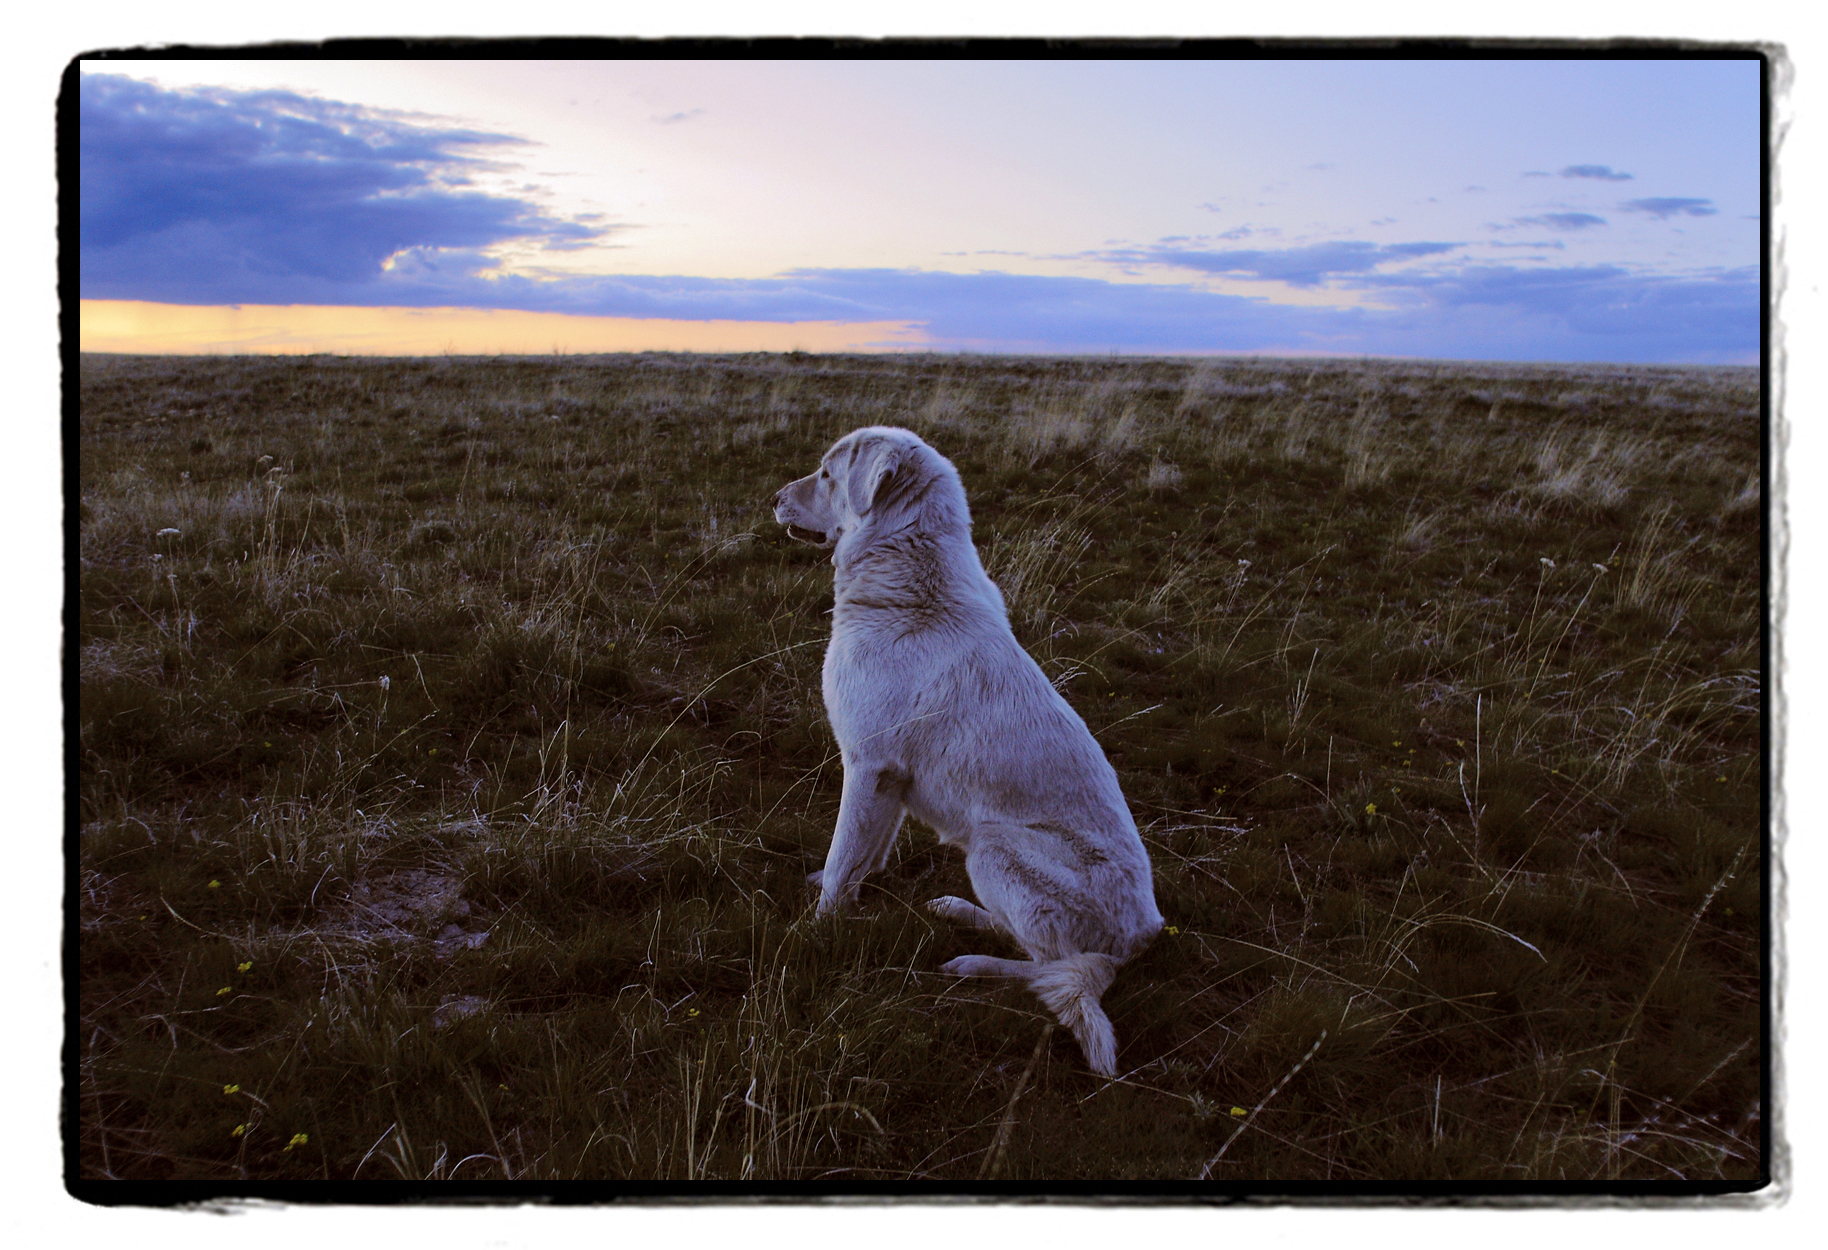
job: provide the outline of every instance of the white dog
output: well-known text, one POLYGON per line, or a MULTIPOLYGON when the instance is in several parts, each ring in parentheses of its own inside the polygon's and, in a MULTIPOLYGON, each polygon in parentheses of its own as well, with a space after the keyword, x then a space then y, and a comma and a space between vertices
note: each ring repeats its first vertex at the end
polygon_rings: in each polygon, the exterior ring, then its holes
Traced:
POLYGON ((808 878, 820 887, 819 915, 851 905, 864 876, 883 867, 906 811, 961 847, 979 905, 949 896, 931 900, 930 907, 956 922, 1002 931, 1028 952, 1030 961, 966 955, 943 966, 954 975, 1021 978, 1076 1037, 1093 1072, 1115 1075, 1115 1033, 1098 1001, 1119 968, 1161 930, 1148 858, 1111 766, 1090 731, 1012 634, 1003 597, 986 574, 972 541, 966 496, 956 468, 911 431, 871 426, 844 436, 826 453, 817 472, 783 487, 774 498, 775 517, 793 537, 833 549, 836 607, 823 673, 823 696, 844 764, 840 811, 824 869, 808 878))

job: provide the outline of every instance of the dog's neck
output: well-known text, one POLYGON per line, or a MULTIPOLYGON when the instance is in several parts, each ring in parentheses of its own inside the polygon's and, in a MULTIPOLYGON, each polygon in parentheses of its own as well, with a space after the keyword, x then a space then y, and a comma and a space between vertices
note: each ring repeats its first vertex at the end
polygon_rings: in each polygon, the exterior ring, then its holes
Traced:
POLYGON ((970 592, 974 582, 989 581, 971 541, 969 520, 947 510, 936 518, 926 509, 891 529, 878 529, 868 522, 845 532, 834 549, 834 613, 839 620, 851 612, 890 611, 919 618, 953 611, 982 597, 970 592))

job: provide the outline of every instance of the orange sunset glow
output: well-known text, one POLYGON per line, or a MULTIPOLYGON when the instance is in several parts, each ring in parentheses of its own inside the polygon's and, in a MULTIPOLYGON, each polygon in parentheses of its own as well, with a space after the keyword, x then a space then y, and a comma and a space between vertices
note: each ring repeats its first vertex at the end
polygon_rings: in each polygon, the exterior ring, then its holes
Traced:
POLYGON ((922 335, 905 322, 769 322, 620 318, 523 311, 456 308, 388 308, 279 305, 195 306, 136 301, 82 300, 80 306, 80 351, 148 354, 299 354, 384 355, 601 353, 644 351, 779 351, 840 352, 922 347, 922 335))

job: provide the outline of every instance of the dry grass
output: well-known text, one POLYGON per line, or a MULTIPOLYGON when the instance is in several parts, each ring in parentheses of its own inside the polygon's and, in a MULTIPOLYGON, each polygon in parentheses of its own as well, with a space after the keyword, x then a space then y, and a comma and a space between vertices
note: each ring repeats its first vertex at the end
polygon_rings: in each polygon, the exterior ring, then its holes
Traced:
POLYGON ((1400 1180, 1756 1183, 1762 1172, 1760 501, 1756 377, 1747 371, 1322 362, 645 356, 535 360, 84 360, 80 440, 78 1071, 71 1117, 91 1179, 606 1179, 848 1182, 1189 1180, 1363 1184, 1400 1180), (838 434, 865 423, 910 424, 960 465, 984 556, 1020 636, 1110 752, 1146 838, 1169 931, 1106 996, 1122 1044, 1120 1081, 1094 1081, 1021 990, 938 975, 969 944, 919 904, 970 889, 959 862, 916 827, 844 921, 815 922, 803 876, 823 857, 842 775, 817 694, 831 578, 824 554, 785 541, 765 504, 838 434))

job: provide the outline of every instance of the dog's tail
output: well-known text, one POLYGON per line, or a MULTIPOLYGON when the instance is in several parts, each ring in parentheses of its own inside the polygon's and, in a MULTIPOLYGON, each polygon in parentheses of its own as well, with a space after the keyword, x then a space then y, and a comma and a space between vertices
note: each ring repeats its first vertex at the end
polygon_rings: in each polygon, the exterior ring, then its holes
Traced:
POLYGON ((1098 1001, 1114 979, 1121 961, 1100 952, 1078 953, 1038 965, 1024 976, 1027 984, 1077 1040, 1092 1071, 1106 1077, 1116 1076, 1116 1042, 1113 1027, 1098 1001))

